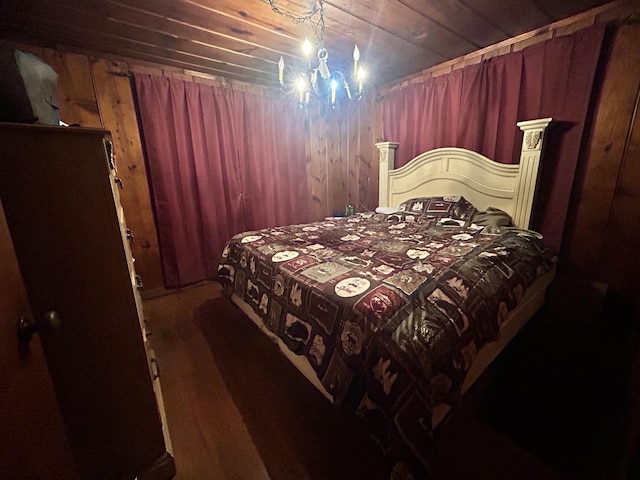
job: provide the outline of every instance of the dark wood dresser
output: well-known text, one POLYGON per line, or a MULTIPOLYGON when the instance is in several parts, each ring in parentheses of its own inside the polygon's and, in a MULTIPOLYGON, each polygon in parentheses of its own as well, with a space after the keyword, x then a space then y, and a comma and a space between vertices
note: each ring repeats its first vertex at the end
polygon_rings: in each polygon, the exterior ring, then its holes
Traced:
POLYGON ((81 478, 102 479, 144 478, 149 479, 171 478, 175 471, 163 408, 158 366, 146 338, 142 304, 139 294, 141 279, 136 275, 129 245, 131 238, 119 200, 119 190, 127 187, 119 180, 109 132, 96 129, 10 124, 0 124, 0 196, 31 311, 23 320, 21 341, 28 353, 29 337, 35 332, 39 336, 77 471, 81 478))

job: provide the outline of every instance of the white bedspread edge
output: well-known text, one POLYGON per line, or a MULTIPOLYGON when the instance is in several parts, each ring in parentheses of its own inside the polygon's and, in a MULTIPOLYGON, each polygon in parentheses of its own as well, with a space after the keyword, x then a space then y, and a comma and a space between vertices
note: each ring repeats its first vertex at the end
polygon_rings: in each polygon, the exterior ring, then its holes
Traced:
POLYGON ((287 358, 331 403, 335 403, 333 397, 325 388, 320 381, 311 365, 306 357, 296 354, 290 350, 283 341, 265 327, 261 319, 250 306, 234 293, 231 298, 234 303, 273 341, 278 345, 280 350, 287 358))

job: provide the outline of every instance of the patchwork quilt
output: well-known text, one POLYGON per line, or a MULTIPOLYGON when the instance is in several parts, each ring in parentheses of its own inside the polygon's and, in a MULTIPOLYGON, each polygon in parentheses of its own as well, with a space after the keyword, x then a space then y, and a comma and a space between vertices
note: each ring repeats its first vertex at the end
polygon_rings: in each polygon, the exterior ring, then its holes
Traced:
POLYGON ((364 213, 342 218, 328 218, 321 222, 273 228, 238 234, 226 244, 217 273, 227 295, 234 293, 252 307, 267 329, 282 340, 292 352, 305 357, 336 405, 361 417, 384 452, 390 456, 407 449, 420 460, 432 441, 431 412, 438 403, 456 404, 465 375, 479 349, 496 336, 505 317, 518 303, 527 288, 540 276, 552 269, 557 253, 544 245, 539 234, 531 231, 473 223, 473 208, 459 201, 437 205, 426 199, 394 213, 364 213))

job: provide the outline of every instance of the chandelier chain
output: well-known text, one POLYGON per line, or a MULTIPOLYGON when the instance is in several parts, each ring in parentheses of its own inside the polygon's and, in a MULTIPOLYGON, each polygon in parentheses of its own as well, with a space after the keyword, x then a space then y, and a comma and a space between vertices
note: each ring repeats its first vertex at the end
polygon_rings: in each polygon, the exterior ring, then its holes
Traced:
POLYGON ((318 49, 324 48, 324 34, 325 30, 324 9, 323 0, 318 0, 319 7, 315 8, 309 15, 296 15, 286 10, 284 10, 277 6, 275 0, 267 0, 273 12, 285 17, 295 24, 309 23, 313 29, 316 42, 318 49), (319 17, 316 21, 314 17, 319 13, 319 17))

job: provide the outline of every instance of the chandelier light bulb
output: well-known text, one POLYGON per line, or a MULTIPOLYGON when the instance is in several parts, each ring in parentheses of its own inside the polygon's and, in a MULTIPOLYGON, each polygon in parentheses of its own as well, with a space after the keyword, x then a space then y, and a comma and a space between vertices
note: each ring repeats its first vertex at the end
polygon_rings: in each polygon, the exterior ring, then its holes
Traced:
POLYGON ((281 86, 283 85, 284 81, 284 61, 282 56, 281 56, 278 63, 279 75, 279 82, 281 86))
POLYGON ((298 91, 302 93, 306 91, 307 87, 307 83, 306 79, 302 74, 298 79, 296 83, 296 88, 297 86, 298 91))
POLYGON ((332 79, 330 84, 331 86, 331 104, 333 108, 335 106, 336 98, 336 91, 338 86, 338 82, 334 79, 332 79))
POLYGON ((354 47, 353 55, 354 63, 354 76, 357 76, 359 70, 358 67, 358 62, 360 58, 360 53, 358 48, 356 44, 354 47))
POLYGON ((307 103, 308 105, 309 97, 309 92, 307 79, 304 75, 300 75, 296 82, 296 88, 298 91, 298 102, 300 107, 302 107, 307 103))
POLYGON ((313 46, 311 42, 306 37, 305 40, 302 45, 302 50, 305 57, 310 57, 311 54, 313 50, 313 46))
POLYGON ((367 74, 366 70, 361 67, 359 67, 357 71, 356 77, 358 81, 358 94, 361 95, 363 90, 363 83, 366 78, 367 74))

